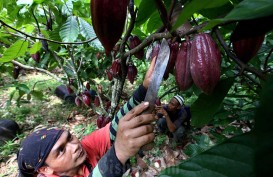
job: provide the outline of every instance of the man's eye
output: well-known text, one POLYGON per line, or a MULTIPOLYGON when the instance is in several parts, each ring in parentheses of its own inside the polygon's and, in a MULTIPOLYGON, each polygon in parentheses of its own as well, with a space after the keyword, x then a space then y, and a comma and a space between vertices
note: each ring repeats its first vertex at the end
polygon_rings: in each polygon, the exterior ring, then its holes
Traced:
POLYGON ((60 147, 62 148, 59 148, 59 154, 61 154, 65 152, 65 148, 64 147, 60 147))

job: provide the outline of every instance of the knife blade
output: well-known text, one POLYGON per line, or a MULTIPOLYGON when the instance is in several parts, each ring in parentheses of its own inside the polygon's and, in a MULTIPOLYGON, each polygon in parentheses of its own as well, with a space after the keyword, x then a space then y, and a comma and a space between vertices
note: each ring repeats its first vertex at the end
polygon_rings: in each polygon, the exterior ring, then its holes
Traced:
POLYGON ((149 108, 142 113, 145 114, 152 113, 153 109, 154 111, 155 104, 155 100, 156 102, 158 92, 162 79, 168 63, 170 54, 170 49, 167 41, 164 37, 163 39, 160 46, 160 50, 157 57, 156 62, 153 73, 152 74, 150 83, 144 100, 145 102, 149 102, 149 108))

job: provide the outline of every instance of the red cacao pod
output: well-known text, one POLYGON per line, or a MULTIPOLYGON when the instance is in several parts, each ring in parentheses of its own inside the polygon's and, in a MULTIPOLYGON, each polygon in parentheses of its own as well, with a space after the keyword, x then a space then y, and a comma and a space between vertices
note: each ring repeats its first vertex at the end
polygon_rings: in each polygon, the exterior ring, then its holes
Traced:
POLYGON ((97 124, 98 128, 102 128, 103 123, 104 119, 104 117, 105 116, 101 115, 97 118, 97 124))
POLYGON ((92 0, 90 4, 92 22, 95 33, 105 49, 106 55, 108 56, 115 45, 120 38, 122 34, 125 23, 126 16, 127 12, 127 8, 129 1, 127 0, 92 0))
POLYGON ((161 101, 158 97, 155 102, 155 105, 160 106, 161 106, 161 101))
POLYGON ((32 59, 36 61, 38 64, 40 61, 40 54, 41 53, 37 52, 36 53, 31 55, 32 59))
POLYGON ((86 89, 89 90, 90 90, 90 83, 88 81, 86 84, 86 89))
POLYGON ((75 98, 75 103, 79 108, 81 106, 82 102, 78 96, 75 98))
POLYGON ((94 105, 97 107, 101 106, 100 105, 100 101, 98 96, 95 96, 94 101, 94 105))
POLYGON ((133 84, 138 72, 136 66, 134 64, 130 63, 128 66, 128 68, 127 77, 131 84, 133 84))
MULTIPOLYGON (((140 44, 141 44, 141 41, 138 36, 130 36, 128 40, 129 41, 129 45, 130 49, 132 49, 136 47, 140 44)), ((137 53, 134 54, 134 55, 136 58, 141 59, 144 57, 144 49, 139 50, 137 53)))
POLYGON ((120 59, 115 59, 112 64, 111 68, 113 73, 113 77, 117 78, 121 76, 121 71, 122 73, 121 68, 121 63, 120 59))
POLYGON ((97 52, 96 57, 98 59, 100 59, 101 55, 101 53, 99 52, 97 52))
POLYGON ((66 88, 69 94, 72 94, 73 92, 73 91, 69 85, 66 85, 66 88))
POLYGON ((151 61, 155 56, 157 58, 160 48, 160 44, 158 43, 156 43, 152 51, 151 57, 151 61))
POLYGON ((85 105, 89 107, 90 107, 91 104, 91 100, 89 95, 85 93, 82 93, 82 100, 85 105))
POLYGON ((209 34, 204 33, 200 33, 200 34, 195 35, 193 42, 192 40, 191 53, 190 66, 192 78, 196 86, 200 89, 205 93, 208 94, 212 93, 215 87, 220 79, 221 59, 220 51, 219 50, 217 45, 213 39, 209 34))
POLYGON ((111 106, 111 101, 107 101, 109 102, 106 102, 105 106, 105 110, 108 111, 108 110, 111 106))
POLYGON ((107 77, 109 81, 112 81, 113 77, 113 72, 111 66, 110 69, 109 68, 106 72, 107 77))
POLYGON ((102 124, 101 127, 105 127, 110 121, 111 123, 111 119, 108 115, 106 118, 105 116, 102 124))
POLYGON ((21 67, 17 65, 14 64, 13 73, 13 78, 16 79, 17 79, 20 73, 21 67))
POLYGON ((257 53, 260 48, 261 47, 265 37, 265 34, 262 35, 254 37, 251 37, 247 38, 232 42, 233 46, 233 49, 236 55, 242 62, 246 63, 250 61, 257 53))
POLYGON ((169 59, 165 72, 163 76, 164 80, 165 80, 169 77, 169 73, 172 73, 174 68, 175 62, 176 60, 179 47, 179 43, 177 42, 172 42, 169 44, 170 50, 170 54, 169 59))
POLYGON ((193 82, 190 69, 190 61, 191 49, 191 45, 190 41, 187 41, 182 43, 178 52, 177 57, 175 64, 175 76, 176 82, 178 86, 181 91, 185 91, 186 90, 192 86, 193 82))

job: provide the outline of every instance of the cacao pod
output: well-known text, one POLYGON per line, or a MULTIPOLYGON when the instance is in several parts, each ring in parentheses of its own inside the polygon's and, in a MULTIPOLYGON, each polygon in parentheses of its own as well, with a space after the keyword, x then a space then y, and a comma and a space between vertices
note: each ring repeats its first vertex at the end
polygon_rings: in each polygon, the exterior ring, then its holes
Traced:
POLYGON ((100 59, 101 55, 101 53, 99 52, 97 52, 96 57, 98 59, 100 59))
POLYGON ((67 92, 70 94, 74 93, 73 92, 73 91, 69 85, 66 85, 67 92))
POLYGON ((160 44, 158 43, 156 43, 152 51, 151 57, 151 61, 155 56, 157 58, 160 48, 160 44))
POLYGON ((210 35, 206 33, 201 33, 196 35, 195 36, 193 42, 192 40, 191 52, 190 65, 191 75, 195 85, 205 93, 208 94, 212 93, 215 87, 220 79, 221 59, 221 57, 220 52, 216 43, 210 35))
POLYGON ((101 128, 106 126, 110 121, 111 123, 111 119, 108 115, 107 117, 104 117, 104 119, 102 123, 101 128))
POLYGON ((191 49, 191 45, 190 41, 186 41, 182 43, 178 52, 177 57, 175 64, 175 76, 176 82, 178 86, 181 91, 185 91, 186 90, 192 86, 193 82, 190 69, 190 59, 191 49))
POLYGON ((102 125, 104 120, 104 116, 100 115, 97 119, 97 124, 98 128, 102 128, 102 125))
POLYGON ((128 66, 128 68, 127 77, 131 84, 133 84, 135 79, 137 75, 137 71, 138 73, 136 66, 134 64, 130 63, 128 66))
POLYGON ((155 102, 155 105, 160 106, 161 106, 161 101, 158 97, 155 102))
MULTIPOLYGON (((136 47, 140 44, 141 44, 141 41, 138 36, 130 36, 128 40, 129 41, 129 45, 130 49, 132 49, 136 47)), ((144 57, 144 49, 139 50, 137 53, 134 54, 134 55, 136 58, 141 59, 144 57)))
POLYGON ((127 12, 127 8, 129 1, 127 0, 92 0, 90 4, 92 22, 95 33, 105 49, 106 55, 108 56, 115 45, 120 38, 122 34, 125 23, 127 12))
POLYGON ((90 83, 88 81, 86 84, 86 89, 89 90, 90 90, 90 83))
POLYGON ((94 105, 97 107, 101 106, 100 105, 100 101, 98 97, 99 96, 95 96, 94 101, 94 105))
POLYGON ((122 73, 121 68, 121 63, 120 59, 115 59, 112 64, 111 69, 112 67, 113 77, 117 78, 121 76, 121 71, 122 73))
POLYGON ((111 106, 111 101, 107 101, 109 102, 106 102, 105 106, 105 110, 108 111, 108 110, 111 106))
POLYGON ((84 104, 88 107, 90 107, 91 103, 90 96, 88 94, 84 93, 82 93, 82 100, 84 104))
POLYGON ((233 44, 233 49, 236 55, 242 62, 246 63, 250 61, 257 53, 260 48, 261 47, 265 37, 265 33, 264 35, 257 36, 252 38, 240 39, 242 40, 235 41, 231 44, 233 44))
POLYGON ((17 79, 20 73, 21 67, 17 65, 14 64, 13 73, 13 78, 16 79, 17 79))
POLYGON ((69 81, 69 85, 74 85, 74 79, 71 79, 70 77, 69 81))
POLYGON ((49 18, 47 19, 46 28, 47 30, 51 30, 52 31, 53 30, 52 26, 53 22, 51 18, 49 18))
POLYGON ((36 61, 38 64, 40 60, 40 54, 41 53, 37 52, 36 53, 31 55, 32 59, 36 61))
POLYGON ((77 96, 75 99, 75 104, 79 107, 80 107, 82 103, 79 97, 77 96))
POLYGON ((169 76, 170 71, 172 74, 173 70, 177 56, 178 51, 179 47, 179 43, 177 42, 172 42, 169 44, 170 50, 170 54, 169 59, 165 72, 163 76, 164 80, 166 80, 169 76))
POLYGON ((110 69, 106 71, 107 77, 109 81, 112 81, 113 77, 113 71, 111 67, 110 68, 110 69))

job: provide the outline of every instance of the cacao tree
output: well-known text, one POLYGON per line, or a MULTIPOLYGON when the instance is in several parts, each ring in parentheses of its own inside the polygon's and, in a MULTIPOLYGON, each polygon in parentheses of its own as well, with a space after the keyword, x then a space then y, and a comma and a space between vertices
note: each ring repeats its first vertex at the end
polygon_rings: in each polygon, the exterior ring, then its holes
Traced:
MULTIPOLYGON (((192 125, 198 128, 208 125, 213 125, 215 129, 221 127, 228 129, 233 122, 243 122, 248 125, 249 134, 237 129, 233 139, 223 138, 223 143, 205 152, 194 149, 198 155, 178 166, 169 168, 162 172, 162 176, 202 176, 202 172, 208 176, 216 176, 220 174, 227 176, 252 176, 257 175, 268 176, 268 169, 260 165, 259 161, 263 161, 272 166, 267 158, 262 159, 259 155, 265 155, 262 151, 267 151, 273 146, 264 142, 273 139, 261 137, 267 132, 269 136, 272 123, 267 116, 272 112, 260 111, 268 108, 271 97, 266 98, 266 94, 272 95, 272 83, 270 79, 273 69, 272 55, 273 49, 272 41, 273 37, 272 30, 273 4, 271 0, 260 1, 256 0, 143 0, 118 1, 94 0, 89 1, 77 0, 56 1, 42 0, 25 1, 5 0, 0 2, 0 76, 10 75, 14 77, 13 86, 20 95, 18 100, 25 95, 41 97, 42 93, 34 88, 29 88, 25 85, 18 83, 18 78, 23 70, 33 70, 44 73, 66 85, 70 92, 76 93, 75 105, 90 107, 100 114, 98 124, 102 127, 103 122, 109 122, 119 104, 124 86, 129 82, 136 85, 141 83, 151 58, 158 55, 160 39, 165 38, 179 47, 173 53, 172 59, 176 59, 169 67, 159 92, 163 96, 167 89, 170 94, 166 96, 166 100, 176 93, 183 95, 191 106, 192 114, 192 125), (88 94, 89 89, 95 89, 98 94, 96 100, 92 100, 88 94), (211 38, 197 41, 198 36, 205 33, 211 38), (54 69, 61 69, 62 75, 55 74, 54 69), (226 160, 218 160, 228 157, 235 163, 226 160), (262 105, 255 114, 257 105, 262 105), (253 149, 258 143, 259 149, 253 149), (102 85, 102 89, 98 89, 98 85, 102 85), (254 136, 258 142, 252 141, 254 136), (249 52, 246 58, 244 52, 249 52), (268 129, 261 129, 264 125, 268 129), (116 9, 120 9, 115 15, 116 9), (241 162, 246 163, 244 167, 241 162)), ((9 97, 13 98, 14 92, 9 97)))

